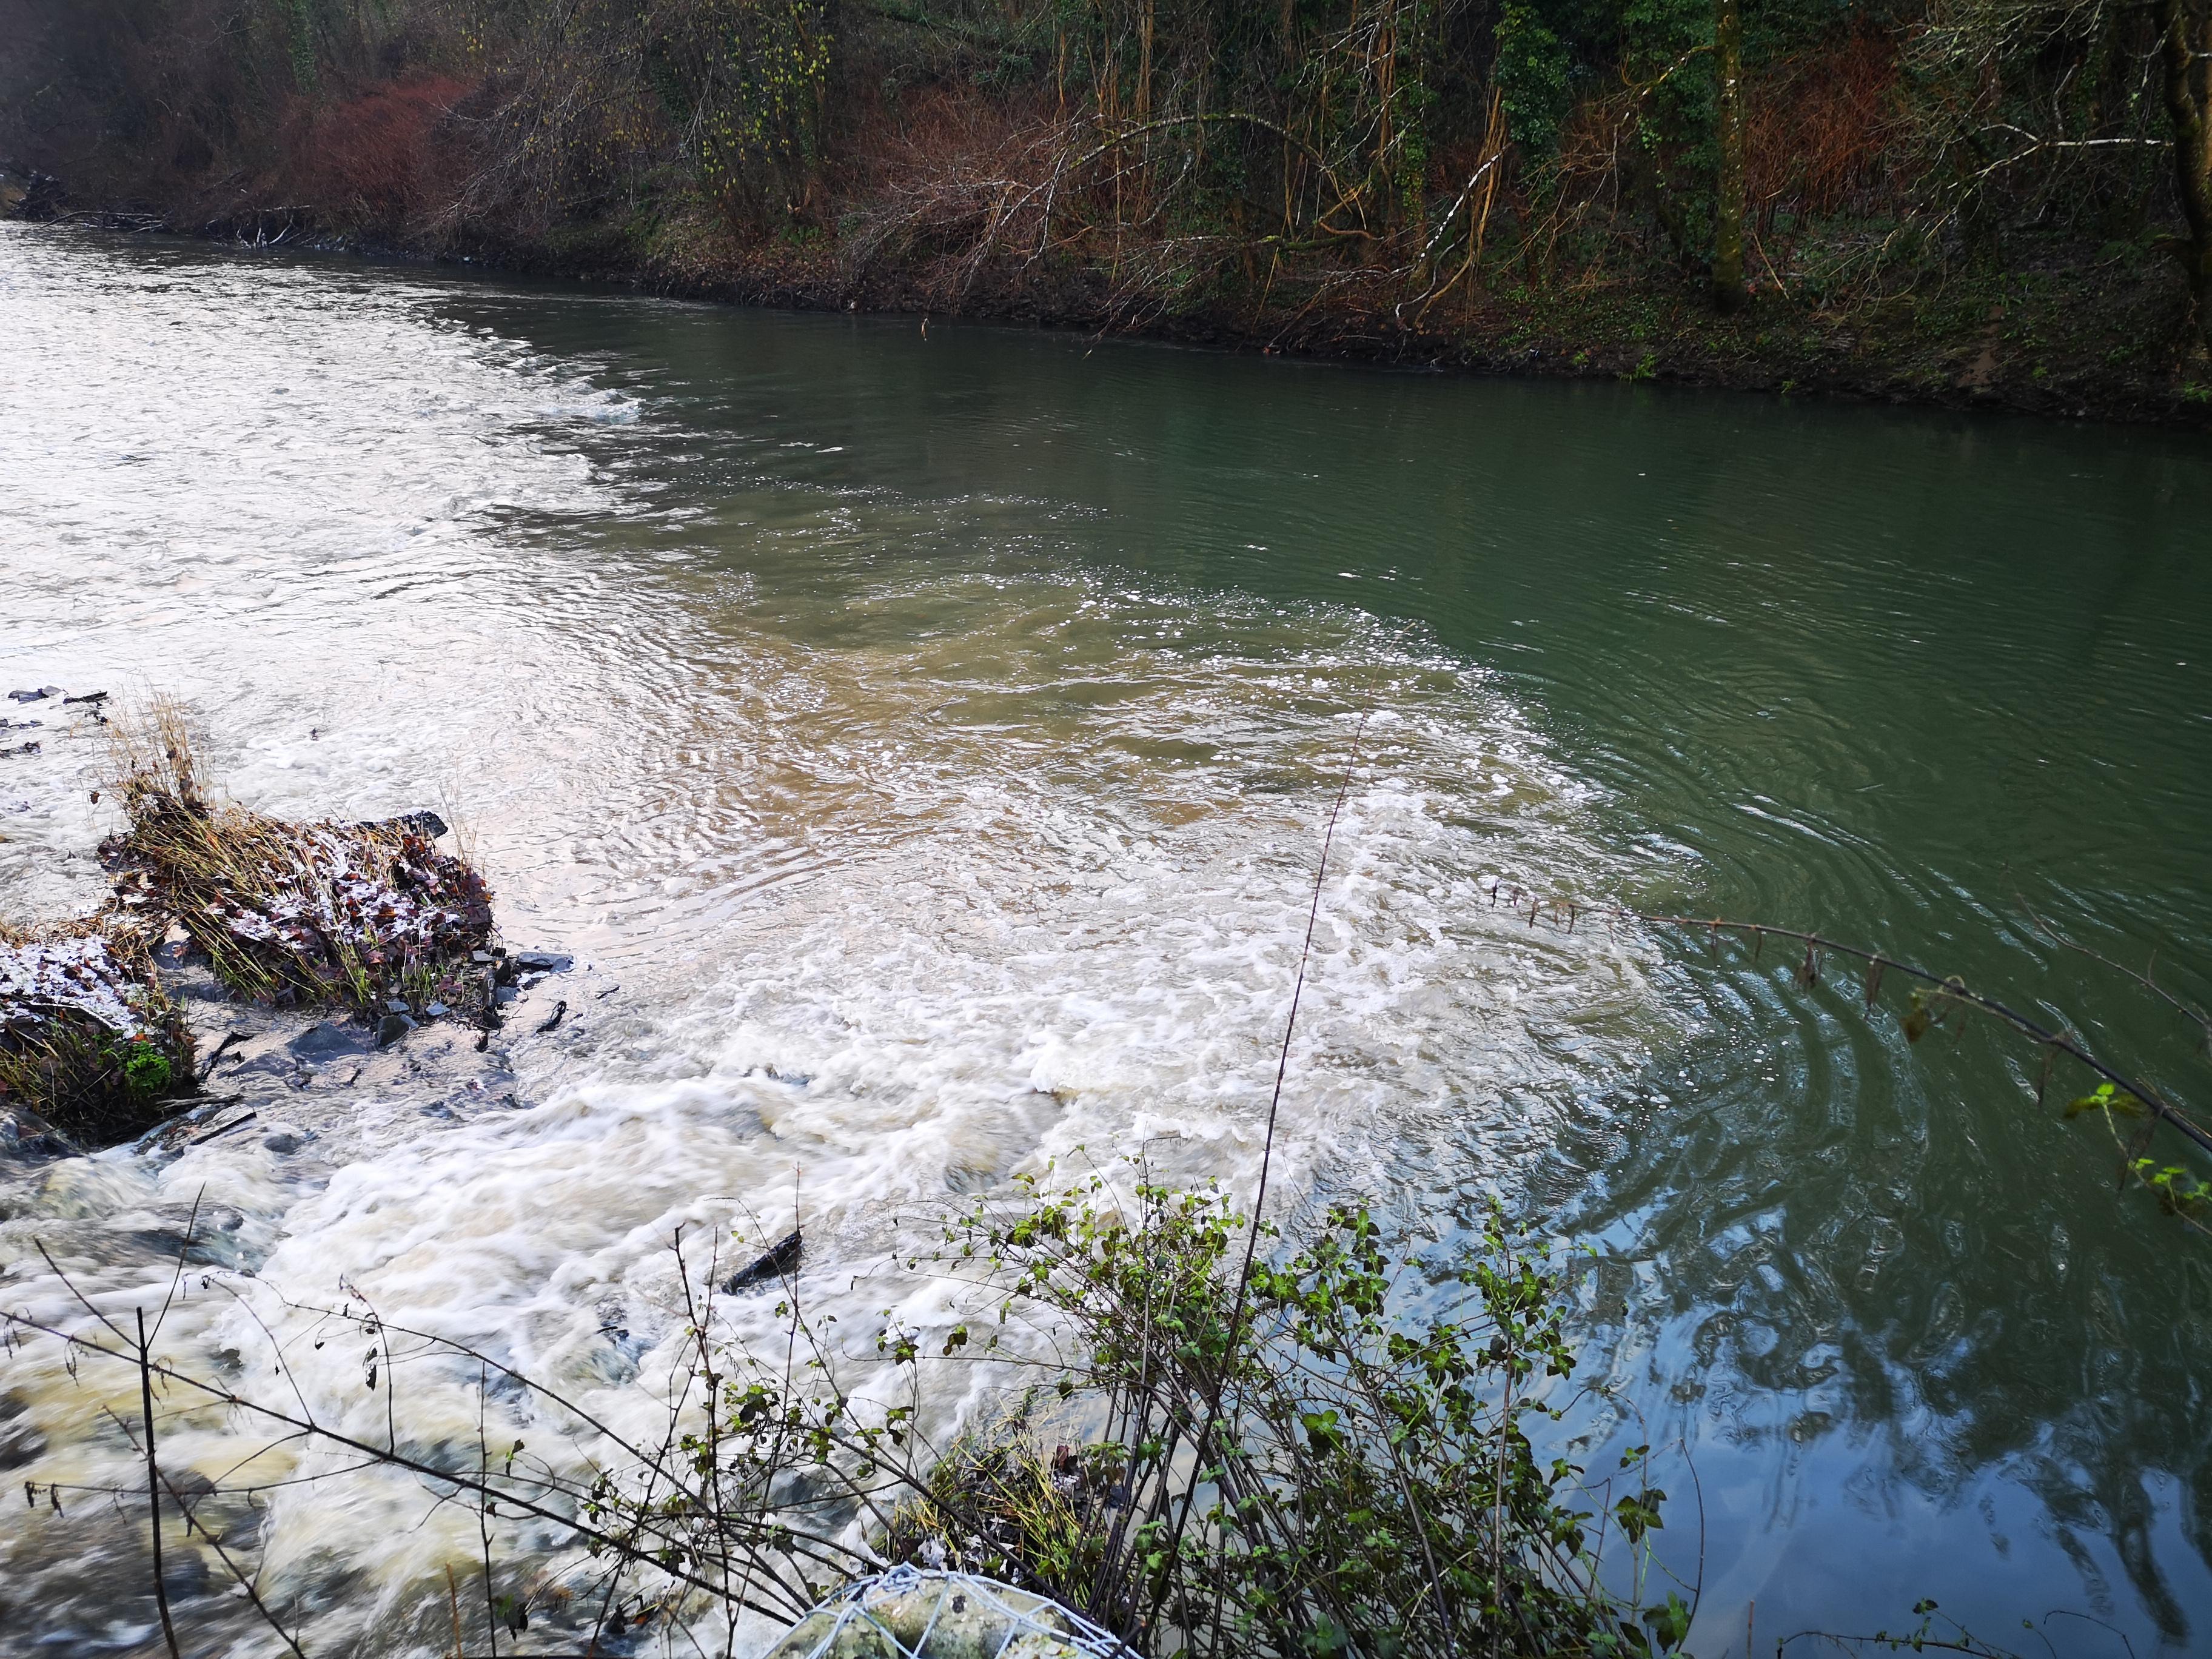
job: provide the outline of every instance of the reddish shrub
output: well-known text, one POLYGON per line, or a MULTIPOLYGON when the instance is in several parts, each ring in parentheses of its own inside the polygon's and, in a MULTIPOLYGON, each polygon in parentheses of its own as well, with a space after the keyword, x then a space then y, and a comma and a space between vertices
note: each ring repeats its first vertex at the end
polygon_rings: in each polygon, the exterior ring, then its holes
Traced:
POLYGON ((299 188, 313 207, 336 220, 398 232, 436 204, 431 199, 440 181, 435 163, 435 135, 454 104, 471 90, 467 83, 447 77, 427 77, 389 83, 341 103, 307 113, 296 129, 291 153, 299 188))
POLYGON ((1771 234, 1778 213, 1788 212, 1802 219, 1871 209, 1891 157, 1891 140, 1901 113, 1901 86, 1896 41, 1885 33, 1863 32, 1834 46, 1784 63, 1754 81, 1750 89, 1747 124, 1748 206, 1762 234, 1771 234))

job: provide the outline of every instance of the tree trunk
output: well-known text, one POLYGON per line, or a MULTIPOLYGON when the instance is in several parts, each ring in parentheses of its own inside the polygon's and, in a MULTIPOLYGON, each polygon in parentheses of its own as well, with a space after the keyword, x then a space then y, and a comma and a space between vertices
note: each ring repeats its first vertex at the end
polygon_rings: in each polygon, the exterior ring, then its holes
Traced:
POLYGON ((1143 0, 1139 11, 1139 60, 1136 95, 1136 118, 1139 125, 1150 119, 1152 107, 1152 60, 1155 29, 1155 0, 1143 0))
POLYGON ((1715 307, 1724 314, 1739 309, 1745 301, 1744 270, 1746 141, 1741 82, 1741 38, 1739 0, 1715 0, 1715 43, 1717 85, 1717 137, 1719 156, 1716 184, 1711 285, 1715 307))
POLYGON ((2165 99, 2172 133, 2178 192, 2189 233, 2185 260, 2192 308, 2192 325, 2201 343, 2212 350, 2212 0, 2160 0, 2165 99))

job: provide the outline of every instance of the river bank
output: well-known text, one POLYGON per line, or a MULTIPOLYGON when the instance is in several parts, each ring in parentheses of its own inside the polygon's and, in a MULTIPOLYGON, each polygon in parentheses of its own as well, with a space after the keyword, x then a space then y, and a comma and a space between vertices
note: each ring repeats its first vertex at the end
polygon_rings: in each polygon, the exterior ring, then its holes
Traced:
POLYGON ((1718 315, 1703 283, 1686 276, 1550 283, 1509 270, 1483 286, 1459 285, 1430 305, 1381 273, 1278 301, 1265 263, 1248 247, 1195 298, 1136 303, 1112 273, 1087 260, 978 257, 978 250, 890 254, 820 232, 744 237, 699 204, 532 235, 493 222, 361 228, 337 204, 250 207, 79 199, 58 179, 0 175, 0 216, 140 234, 167 233, 251 248, 285 247, 454 264, 672 298, 769 307, 1009 322, 1233 351, 1511 375, 1664 383, 1770 394, 2199 428, 2212 427, 2212 367, 2187 353, 2180 286, 2166 258, 2124 249, 2094 266, 2056 257, 2034 268, 1961 273, 1932 288, 1831 309, 1802 302, 1776 280, 1753 288, 1741 311, 1718 315))

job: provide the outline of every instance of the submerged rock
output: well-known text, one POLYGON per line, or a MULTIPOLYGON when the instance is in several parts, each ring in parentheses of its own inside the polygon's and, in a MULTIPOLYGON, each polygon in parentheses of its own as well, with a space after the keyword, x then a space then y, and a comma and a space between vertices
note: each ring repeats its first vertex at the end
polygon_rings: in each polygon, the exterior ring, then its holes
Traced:
POLYGON ((293 1054, 305 1060, 326 1060, 332 1058, 356 1056, 373 1051, 376 1045, 373 1035, 362 1027, 323 1021, 290 1039, 287 1045, 293 1054))
POLYGON ((790 1273, 797 1265, 804 1250, 801 1231, 796 1229, 746 1267, 732 1274, 721 1286, 725 1294, 734 1294, 790 1273))

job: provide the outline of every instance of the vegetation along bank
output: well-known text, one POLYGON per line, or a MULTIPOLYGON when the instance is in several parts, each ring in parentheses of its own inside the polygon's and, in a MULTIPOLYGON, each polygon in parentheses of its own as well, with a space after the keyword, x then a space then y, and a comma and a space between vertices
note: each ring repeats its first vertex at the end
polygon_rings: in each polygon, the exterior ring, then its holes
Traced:
POLYGON ((805 306, 1005 317, 1297 351, 2196 423, 2212 410, 2212 0, 0 0, 0 205, 21 216, 387 250, 636 283, 669 293, 805 306))

